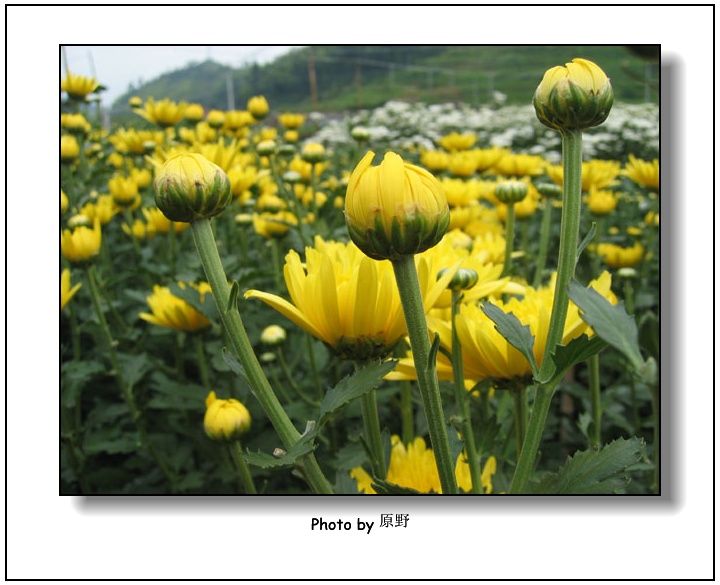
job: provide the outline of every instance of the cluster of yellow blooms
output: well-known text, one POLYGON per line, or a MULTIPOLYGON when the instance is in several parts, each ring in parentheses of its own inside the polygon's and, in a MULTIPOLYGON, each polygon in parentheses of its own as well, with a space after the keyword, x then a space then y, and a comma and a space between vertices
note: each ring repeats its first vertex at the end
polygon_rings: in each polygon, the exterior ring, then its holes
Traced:
MULTIPOLYGON (((287 112, 276 117, 282 131, 257 124, 268 116, 269 105, 263 96, 256 96, 240 111, 205 110, 200 104, 136 98, 130 101, 135 113, 154 127, 146 129, 117 129, 107 138, 116 150, 107 160, 117 171, 107 182, 107 193, 83 199, 61 192, 61 212, 74 211, 61 235, 61 252, 72 267, 92 264, 101 252, 102 228, 120 213, 126 220, 121 229, 137 243, 161 234, 181 234, 195 219, 216 216, 234 202, 242 212, 235 217, 239 231, 251 226, 263 238, 276 239, 314 223, 329 200, 329 193, 343 189, 346 195, 331 200, 336 214, 343 205, 351 242, 334 241, 313 233, 302 251, 289 250, 282 268, 288 297, 253 289, 245 292, 245 298, 259 300, 323 343, 339 358, 363 362, 388 358, 408 332, 391 260, 413 254, 431 336, 439 335, 438 376, 451 381, 454 372, 448 356, 453 351, 450 282, 458 270, 469 270, 476 276, 462 295, 455 323, 468 388, 483 380, 512 380, 530 375, 529 361, 498 332, 494 323, 482 310, 483 303, 492 303, 530 328, 538 365, 544 356, 554 292, 554 276, 546 286, 534 287, 503 272, 508 201, 498 198, 498 186, 511 180, 520 195, 512 202, 517 219, 530 218, 541 205, 552 205, 535 186, 540 175, 562 186, 562 167, 551 165, 541 156, 517 153, 501 147, 478 148, 475 133, 450 133, 437 140, 437 149, 419 152, 420 168, 389 151, 380 165, 372 166, 374 152, 368 151, 351 174, 341 172, 333 177, 329 154, 321 143, 307 143, 299 152, 295 147, 306 117, 287 112), (155 185, 157 207, 143 201, 151 186, 155 185), (197 195, 188 205, 187 192, 197 195)), ((597 160, 583 163, 582 186, 591 214, 611 217, 621 197, 614 189, 625 176, 644 189, 659 189, 659 161, 647 162, 630 157, 627 164, 597 160)), ((407 445, 394 435, 387 481, 423 492, 442 492, 434 455, 421 437, 407 445)), ((155 285, 147 300, 149 311, 138 314, 147 323, 189 333, 202 332, 212 325, 207 316, 164 286, 155 285)), ((221 400, 211 391, 206 400, 205 430, 212 439, 233 440, 250 430, 250 415, 244 405, 233 399, 221 400)), ((61 163, 77 165, 92 129, 83 116, 62 117, 61 163)), ((640 242, 628 249, 601 242, 589 248, 611 268, 637 265, 646 253, 640 242)), ((69 75, 61 86, 71 99, 82 100, 100 88, 96 81, 69 75)), ((572 303, 569 308, 561 343, 593 333, 572 303)), ((405 354, 387 380, 415 379, 417 375, 412 353, 405 354)), ((617 303, 608 271, 589 284, 610 302, 617 303)), ((61 274, 61 311, 82 285, 70 286, 70 270, 61 274)), ((471 491, 468 464, 461 455, 454 469, 460 489, 471 491)), ((361 467, 351 470, 360 492, 374 493, 371 476, 361 467)), ((481 475, 484 492, 490 494, 497 460, 488 456, 481 475)), ((263 343, 283 343, 286 332, 276 325, 263 333, 263 343)), ((201 304, 211 290, 207 283, 178 283, 179 288, 197 290, 201 304)), ((359 131, 359 141, 368 139, 359 131)))

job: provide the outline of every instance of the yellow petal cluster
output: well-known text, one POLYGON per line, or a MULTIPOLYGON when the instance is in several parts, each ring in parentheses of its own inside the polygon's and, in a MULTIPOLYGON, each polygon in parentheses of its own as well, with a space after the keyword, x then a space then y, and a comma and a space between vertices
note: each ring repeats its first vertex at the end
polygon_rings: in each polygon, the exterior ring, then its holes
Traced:
POLYGON ((66 77, 61 82, 61 90, 67 93, 69 97, 79 100, 83 100, 90 94, 94 93, 101 86, 95 79, 73 74, 68 70, 66 77))
POLYGON ((174 126, 183 120, 188 105, 185 101, 177 103, 168 98, 155 102, 153 98, 149 97, 143 107, 144 108, 133 110, 139 115, 152 123, 164 128, 168 128, 174 126))
MULTIPOLYGON (((441 494, 442 490, 433 451, 427 448, 425 440, 421 437, 417 437, 406 447, 397 435, 391 437, 392 448, 387 477, 388 482, 402 487, 409 488, 422 493, 432 493, 441 494)), ((456 479, 460 488, 466 492, 471 492, 472 484, 469 467, 462 453, 458 458, 455 469, 456 479)), ((361 466, 350 470, 350 476, 357 481, 359 493, 372 494, 376 493, 372 486, 372 478, 361 466)), ((491 456, 485 463, 481 476, 481 483, 486 494, 492 493, 492 477, 496 470, 497 464, 495 458, 491 456)))
MULTIPOLYGON (((187 332, 195 332, 209 327, 211 323, 208 318, 184 300, 176 296, 166 287, 155 285, 152 294, 146 298, 152 313, 139 313, 140 318, 148 322, 165 327, 187 332)), ((204 302, 205 296, 211 289, 208 283, 203 282, 198 284, 190 283, 200 294, 200 303, 204 302)), ((188 288, 185 283, 179 282, 178 285, 183 289, 188 288)))
MULTIPOLYGON (((481 306, 476 304, 465 304, 460 307, 456 322, 458 337, 462 350, 464 373, 467 381, 477 382, 491 378, 505 380, 531 375, 531 367, 527 359, 496 330, 495 324, 482 310, 481 306)), ((500 299, 493 299, 492 303, 507 313, 513 313, 522 324, 528 326, 534 338, 533 351, 537 364, 541 365, 546 343, 553 301, 555 281, 554 275, 549 285, 538 289, 526 287, 523 298, 514 297, 505 302, 500 299)), ((577 306, 572 301, 569 305, 561 344, 565 344, 582 334, 595 335, 592 330, 580 317, 577 306)), ((452 353, 452 326, 449 320, 438 318, 431 315, 428 319, 429 328, 439 334, 441 347, 448 352, 452 353)), ((611 276, 609 272, 605 272, 588 285, 613 304, 617 304, 617 298, 611 290, 611 276)), ((393 372, 387 375, 387 379, 415 379, 414 365, 411 358, 402 358, 393 372)), ((438 355, 438 375, 440 379, 452 380, 452 367, 441 351, 438 355)))
POLYGON ((218 399, 214 391, 209 393, 206 399, 206 411, 204 419, 204 428, 206 433, 211 439, 219 441, 233 441, 238 439, 249 431, 251 424, 251 417, 249 411, 242 403, 235 399, 218 399))
MULTIPOLYGON (((392 266, 389 262, 376 262, 369 259, 352 243, 325 241, 317 235, 313 247, 306 248, 306 263, 302 262, 296 251, 287 253, 284 274, 291 302, 278 296, 256 290, 250 290, 245 293, 245 298, 256 298, 266 303, 300 327, 329 346, 336 354, 344 358, 359 360, 385 356, 407 332, 401 302, 395 281, 392 266)), ((445 289, 457 266, 438 281, 429 261, 417 257, 416 263, 427 312, 445 289)))
POLYGON ((71 274, 70 269, 65 268, 61 274, 61 311, 63 310, 70 300, 82 286, 82 283, 78 283, 74 286, 71 287, 71 274))
POLYGON ((92 229, 86 226, 79 226, 72 230, 68 229, 64 230, 61 235, 61 250, 64 257, 72 264, 82 266, 92 263, 99 254, 102 240, 102 236, 100 219, 96 217, 92 229))
POLYGON ((387 151, 381 164, 375 167, 371 166, 375 154, 370 150, 353 171, 348 184, 345 202, 345 215, 351 238, 364 253, 375 259, 391 259, 419 253, 437 244, 447 230, 450 217, 447 199, 438 180, 426 170, 404 162, 400 155, 387 151))
POLYGON ((633 246, 629 247, 625 247, 609 243, 601 243, 596 246, 595 250, 596 254, 600 256, 605 264, 612 268, 623 268, 636 266, 644 259, 645 249, 639 242, 635 242, 633 246))
POLYGON ((638 159, 632 154, 630 154, 626 166, 622 173, 640 186, 652 189, 659 189, 659 159, 655 159, 650 162, 638 159))

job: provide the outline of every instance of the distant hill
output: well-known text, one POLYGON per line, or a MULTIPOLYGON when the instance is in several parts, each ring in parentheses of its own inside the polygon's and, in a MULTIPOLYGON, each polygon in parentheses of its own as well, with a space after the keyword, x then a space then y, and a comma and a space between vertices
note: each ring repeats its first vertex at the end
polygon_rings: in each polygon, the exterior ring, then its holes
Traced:
POLYGON ((634 103, 645 101, 658 102, 658 53, 645 46, 410 46, 400 45, 366 46, 343 45, 339 46, 313 46, 295 50, 268 64, 234 68, 208 60, 165 74, 127 92, 116 100, 110 112, 115 122, 131 116, 127 101, 133 95, 200 103, 208 109, 244 109, 248 99, 256 95, 265 95, 274 111, 341 111, 375 107, 389 100, 420 101, 427 103, 462 102, 477 105, 494 101, 503 101, 508 104, 528 103, 545 70, 552 66, 566 63, 574 57, 583 57, 597 62, 611 78, 617 100, 634 103))

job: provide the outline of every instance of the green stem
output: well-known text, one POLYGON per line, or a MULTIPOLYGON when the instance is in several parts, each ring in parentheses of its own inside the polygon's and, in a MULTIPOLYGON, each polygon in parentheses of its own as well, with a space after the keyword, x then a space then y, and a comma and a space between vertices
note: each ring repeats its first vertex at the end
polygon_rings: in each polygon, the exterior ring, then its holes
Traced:
POLYGON ((481 478, 480 461, 476 448, 470 412, 468 395, 464 381, 464 373, 462 357, 462 350, 456 328, 456 321, 462 296, 460 291, 452 290, 452 320, 451 324, 452 330, 452 361, 456 403, 457 409, 461 419, 462 437, 464 442, 472 483, 472 493, 479 494, 483 493, 481 478))
POLYGON ((150 442, 141 413, 136 404, 132 393, 123 376, 116 349, 116 343, 113 338, 101 307, 99 287, 94 266, 88 266, 86 270, 87 281, 94 307, 102 330, 106 340, 115 378, 131 414, 133 420, 140 435, 142 445, 147 449, 172 486, 175 484, 175 477, 155 450, 150 442))
POLYGON ((413 256, 406 256, 392 260, 393 267, 400 296, 416 367, 418 382, 432 446, 435 456, 443 494, 458 494, 458 489, 454 472, 454 464, 452 460, 436 370, 435 362, 430 360, 430 343, 422 296, 420 290, 418 278, 413 256))
POLYGON ((387 472, 387 466, 384 453, 375 390, 371 391, 363 395, 361 399, 361 405, 364 427, 364 434, 371 456, 371 464, 374 476, 380 479, 385 479, 387 472))
POLYGON ((539 253, 533 283, 533 287, 538 288, 542 281, 542 277, 546 266, 549 243, 549 238, 552 222, 552 202, 547 196, 544 200, 545 207, 544 208, 540 236, 539 253))
POLYGON ((241 480, 247 494, 258 494, 251 474, 247 464, 242 456, 243 454, 241 445, 239 441, 234 441, 230 447, 230 451, 241 480))
POLYGON ((526 435, 528 415, 527 392, 527 388, 523 386, 522 388, 515 389, 511 390, 514 403, 514 416, 516 439, 516 449, 518 460, 519 460, 523 443, 526 435))
POLYGON ((600 378, 599 355, 595 354, 587 360, 589 380, 589 387, 591 399, 591 403, 593 426, 593 431, 590 437, 590 447, 599 449, 601 445, 601 414, 602 416, 600 389, 600 378))
POLYGON ((504 263, 502 275, 507 276, 509 275, 511 268, 511 259, 513 251, 515 226, 515 203, 510 203, 506 205, 507 211, 505 237, 506 242, 504 263))
POLYGON ((660 420, 659 387, 656 383, 650 389, 652 400, 653 432, 653 461, 654 465, 653 472, 653 482, 650 489, 654 492, 659 492, 660 474, 660 420))
POLYGON ((207 392, 211 391, 208 369, 202 337, 199 333, 192 335, 194 344, 195 344, 197 358, 201 381, 204 388, 207 392))
MULTIPOLYGON (((234 352, 244 369, 255 395, 286 448, 290 448, 302 438, 282 407, 269 383, 255 354, 236 306, 229 307, 230 302, 230 290, 213 235, 209 218, 204 218, 191 223, 192 234, 222 321, 227 332, 234 352)), ((322 472, 314 456, 310 454, 298 459, 298 464, 307 482, 316 493, 332 494, 332 488, 322 472)))
POLYGON ((569 302, 568 285, 574 274, 576 262, 581 206, 582 152, 582 130, 562 132, 563 179, 563 201, 557 274, 553 303, 545 350, 537 378, 539 381, 531 415, 518 464, 510 486, 510 493, 522 493, 531 473, 557 382, 552 384, 542 382, 550 379, 554 371, 553 355, 556 347, 562 340, 569 302))
POLYGON ((409 380, 404 380, 400 382, 401 398, 401 421, 402 437, 403 443, 407 446, 413 442, 414 438, 414 421, 412 401, 412 387, 409 380))

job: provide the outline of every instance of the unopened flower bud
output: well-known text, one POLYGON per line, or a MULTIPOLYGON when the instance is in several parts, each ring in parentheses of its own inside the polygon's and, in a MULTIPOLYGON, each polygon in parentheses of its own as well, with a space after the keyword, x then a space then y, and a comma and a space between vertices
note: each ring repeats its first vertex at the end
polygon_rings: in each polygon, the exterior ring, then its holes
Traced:
POLYGON ((540 196, 550 199, 560 199, 562 196, 562 187, 554 183, 542 183, 535 186, 540 196))
POLYGON ((292 185, 298 183, 302 180, 302 176, 296 171, 286 171, 282 176, 283 181, 292 185))
POLYGON ((256 120, 260 120, 266 117, 269 111, 269 105, 265 97, 261 96, 256 96, 249 99, 247 105, 247 109, 250 113, 256 120))
POLYGON ((367 142, 370 138, 370 133, 368 129, 364 127, 359 126, 351 129, 351 137, 356 141, 360 143, 367 142))
POLYGON ((137 96, 133 96, 128 100, 129 106, 133 109, 137 109, 143 106, 143 101, 141 97, 137 96))
POLYGON ((422 252, 436 245, 447 231, 450 215, 447 199, 439 181, 425 169, 404 162, 400 156, 392 152, 386 153, 383 162, 378 166, 371 166, 375 153, 370 150, 353 171, 348 184, 345 201, 346 220, 351 239, 367 255, 376 260, 400 258, 422 252))
POLYGON ((533 97, 533 103, 538 118, 544 125, 559 131, 576 131, 596 126, 605 121, 608 116, 613 103, 613 91, 609 79, 602 69, 591 61, 577 58, 563 66, 558 66, 547 70, 533 97))
POLYGON ((263 344, 270 345, 277 345, 282 343, 286 340, 287 336, 285 329, 277 325, 271 325, 266 327, 261 334, 261 340, 263 344))
POLYGON ((498 200, 505 204, 511 204, 518 203, 526 197, 528 190, 527 184, 521 181, 503 181, 497 184, 495 190, 495 194, 498 200))
POLYGON ((277 147, 277 155, 292 158, 296 153, 296 149, 294 145, 290 144, 284 144, 277 147))
POLYGON ((225 121, 225 115, 223 111, 217 110, 211 110, 207 115, 206 120, 209 126, 215 129, 219 129, 224 125, 225 121))
POLYGON ((91 265, 97 258, 101 249, 102 236, 99 218, 95 218, 93 228, 82 225, 71 230, 63 230, 61 237, 61 251, 63 255, 72 265, 82 267, 91 265))
POLYGON ((232 202, 232 193, 230 181, 223 170, 202 155, 195 153, 180 153, 169 158, 156 172, 155 185, 155 200, 158 207, 170 221, 190 222, 204 218, 209 218, 221 213, 232 202))
MULTIPOLYGON (((448 284, 448 289, 456 291, 467 290, 471 288, 477 284, 479 277, 478 272, 472 269, 458 268, 454 275, 448 284)), ((448 268, 441 269, 436 277, 439 279, 445 274, 448 268)))
POLYGON ((326 152, 324 146, 319 143, 308 143, 302 148, 301 157, 304 161, 315 164, 324 161, 326 157, 326 152))
POLYGON ((261 156, 269 156, 275 153, 277 149, 277 143, 273 140, 265 140, 257 143, 256 149, 257 153, 261 156))
POLYGON ((210 392, 206 399, 206 411, 204 419, 204 428, 206 433, 211 439, 219 441, 233 441, 239 439, 250 429, 251 421, 250 413, 242 403, 235 399, 217 399, 215 392, 210 392))

